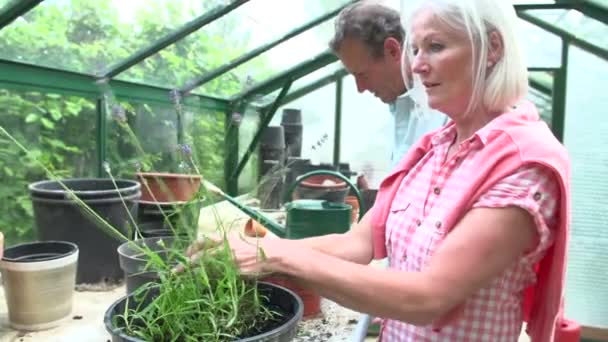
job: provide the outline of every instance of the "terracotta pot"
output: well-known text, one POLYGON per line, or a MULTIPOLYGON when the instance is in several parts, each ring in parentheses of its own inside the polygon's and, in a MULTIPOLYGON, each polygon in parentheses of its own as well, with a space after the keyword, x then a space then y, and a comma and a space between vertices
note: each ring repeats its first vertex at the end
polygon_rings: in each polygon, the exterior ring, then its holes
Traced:
POLYGON ((358 200, 356 196, 347 196, 345 199, 345 203, 351 205, 352 208, 351 213, 351 224, 358 222, 360 207, 359 209, 359 204, 358 200))
POLYGON ((246 236, 253 237, 257 237, 261 238, 265 236, 267 232, 267 228, 261 224, 257 221, 250 218, 246 223, 244 228, 244 232, 246 236))
POLYGON ((330 175, 313 175, 301 181, 298 187, 298 197, 304 199, 315 199, 326 200, 332 202, 336 202, 343 203, 347 194, 348 194, 349 189, 346 183, 340 179, 330 175))
POLYGON ((321 313, 321 296, 320 296, 310 289, 301 286, 295 282, 288 278, 283 276, 278 275, 274 275, 263 279, 263 281, 281 286, 286 288, 294 292, 299 296, 303 303, 304 308, 303 311, 303 319, 313 318, 321 313))
POLYGON ((162 202, 173 202, 177 201, 184 202, 191 200, 199 190, 202 180, 202 176, 194 174, 157 173, 156 173, 136 173, 136 176, 140 182, 142 194, 141 201, 162 202))

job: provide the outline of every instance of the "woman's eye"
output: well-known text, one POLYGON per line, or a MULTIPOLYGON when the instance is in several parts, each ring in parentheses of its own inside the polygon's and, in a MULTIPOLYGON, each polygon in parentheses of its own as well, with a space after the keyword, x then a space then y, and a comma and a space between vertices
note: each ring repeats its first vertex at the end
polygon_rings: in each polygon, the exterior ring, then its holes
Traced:
POLYGON ((418 54, 419 49, 416 47, 412 47, 411 49, 412 53, 414 56, 418 54))
POLYGON ((438 52, 442 50, 443 49, 443 45, 438 43, 431 43, 429 46, 430 50, 433 52, 438 52))

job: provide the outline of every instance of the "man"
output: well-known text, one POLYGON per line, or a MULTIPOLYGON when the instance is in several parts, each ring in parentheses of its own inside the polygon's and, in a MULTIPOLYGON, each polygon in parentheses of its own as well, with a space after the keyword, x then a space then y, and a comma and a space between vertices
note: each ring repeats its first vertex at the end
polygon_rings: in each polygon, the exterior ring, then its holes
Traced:
POLYGON ((443 125, 447 122, 447 117, 442 113, 434 111, 428 115, 420 116, 413 113, 414 103, 408 96, 403 96, 407 90, 401 73, 401 62, 402 46, 404 39, 404 30, 401 24, 399 12, 381 4, 367 0, 363 0, 347 7, 339 14, 335 24, 335 34, 329 45, 348 71, 353 75, 359 92, 369 91, 385 103, 389 104, 389 109, 394 118, 394 141, 391 156, 391 165, 395 166, 414 143, 424 134, 443 125))

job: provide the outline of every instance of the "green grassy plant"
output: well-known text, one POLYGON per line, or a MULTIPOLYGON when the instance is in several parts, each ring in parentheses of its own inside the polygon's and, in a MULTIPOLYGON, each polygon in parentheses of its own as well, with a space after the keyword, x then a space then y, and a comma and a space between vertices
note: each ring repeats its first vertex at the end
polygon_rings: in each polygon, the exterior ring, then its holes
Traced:
MULTIPOLYGON (((159 284, 150 284, 140 287, 134 294, 136 298, 142 298, 153 286, 159 292, 147 306, 139 305, 133 309, 128 309, 121 315, 114 317, 114 324, 123 328, 128 335, 149 341, 231 341, 250 334, 258 328, 277 318, 279 314, 262 305, 263 299, 258 291, 256 278, 242 278, 236 264, 223 227, 218 227, 219 244, 211 251, 207 252, 195 263, 191 263, 184 253, 185 247, 195 239, 197 234, 190 234, 186 241, 161 248, 164 257, 144 244, 139 243, 112 226, 79 198, 46 166, 33 155, 0 125, 0 133, 4 135, 44 170, 48 178, 58 182, 83 212, 95 222, 103 231, 120 240, 127 242, 147 259, 146 272, 155 271, 161 280, 159 284), (172 270, 180 263, 185 271, 177 273, 172 270)), ((108 164, 106 165, 106 171, 117 187, 108 164)), ((138 232, 136 220, 130 216, 131 222, 138 232)), ((200 194, 193 200, 200 200, 205 194, 200 194)), ((127 125, 122 125, 124 129, 131 130, 127 125)), ((171 226, 174 232, 178 232, 175 227, 171 226)), ((263 252, 258 248, 263 259, 263 252)))

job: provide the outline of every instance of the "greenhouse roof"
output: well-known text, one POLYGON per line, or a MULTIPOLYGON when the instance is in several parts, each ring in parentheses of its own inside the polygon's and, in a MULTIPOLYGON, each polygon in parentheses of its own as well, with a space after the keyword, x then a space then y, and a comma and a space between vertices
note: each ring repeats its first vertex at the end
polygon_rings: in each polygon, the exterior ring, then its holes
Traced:
MULTIPOLYGON (((281 1, 265 0, 153 1, 121 1, 113 0, 92 2, 81 0, 0 0, 0 84, 6 88, 33 89, 42 88, 60 93, 97 94, 103 91, 103 85, 108 83, 117 96, 148 101, 168 102, 176 91, 190 101, 207 108, 228 110, 230 104, 243 100, 262 99, 266 95, 276 93, 286 84, 304 77, 308 82, 300 81, 285 94, 284 103, 347 74, 326 46, 333 32, 333 17, 352 0, 299 0, 281 1)), ((558 0, 554 1, 513 1, 521 19, 561 38, 564 48, 573 45, 608 60, 608 37, 605 33, 608 20, 608 7, 604 0, 558 0)), ((563 57, 558 65, 534 67, 530 70, 545 72, 532 75, 531 84, 546 95, 551 94, 553 73, 564 65, 563 57)))

